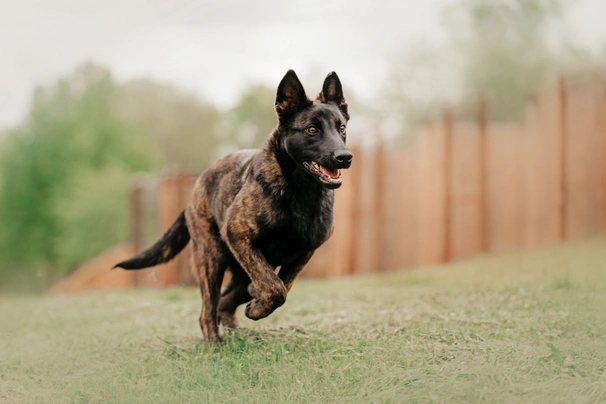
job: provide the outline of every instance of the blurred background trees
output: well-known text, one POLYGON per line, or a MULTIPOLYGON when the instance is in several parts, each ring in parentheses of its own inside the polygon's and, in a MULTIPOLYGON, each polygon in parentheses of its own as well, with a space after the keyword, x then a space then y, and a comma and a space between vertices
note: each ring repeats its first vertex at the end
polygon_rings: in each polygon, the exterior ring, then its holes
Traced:
POLYGON ((498 121, 521 120, 527 100, 544 88, 554 85, 561 74, 580 76, 588 75, 588 67, 603 63, 603 55, 596 54, 571 40, 565 16, 575 2, 570 0, 458 0, 442 9, 442 21, 448 33, 448 41, 441 45, 422 42, 409 49, 394 62, 389 76, 386 81, 387 107, 389 115, 398 117, 398 132, 408 137, 419 122, 436 119, 444 105, 460 105, 459 118, 473 118, 477 112, 478 101, 482 98, 488 101, 490 118, 498 121))
POLYGON ((130 123, 134 129, 156 153, 159 159, 159 166, 174 170, 180 170, 195 173, 216 159, 216 147, 220 143, 226 126, 221 112, 214 106, 169 84, 160 84, 148 79, 139 79, 128 82, 117 89, 115 111, 120 120, 130 123))
POLYGON ((250 85, 243 91, 239 101, 234 107, 227 112, 229 146, 239 149, 252 148, 257 148, 262 146, 270 133, 277 123, 277 119, 273 109, 276 90, 260 84, 256 85, 250 85))
POLYGON ((570 4, 565 0, 493 0, 489 1, 477 0, 463 0, 446 10, 445 19, 452 34, 453 48, 461 54, 462 60, 461 85, 464 98, 471 99, 484 96, 491 106, 491 118, 498 120, 517 120, 523 117, 525 103, 528 98, 555 81, 565 65, 573 55, 573 44, 569 43, 565 35, 567 31, 565 21, 561 18, 562 14, 570 4))
POLYGON ((115 221, 125 202, 124 195, 133 172, 151 170, 157 167, 154 150, 149 148, 143 138, 134 131, 132 125, 118 117, 114 111, 116 87, 108 70, 89 64, 83 64, 67 77, 59 80, 53 85, 36 89, 28 116, 22 125, 7 134, 0 151, 0 260, 0 274, 4 279, 15 273, 14 282, 37 280, 37 285, 44 285, 64 274, 78 261, 77 257, 91 257, 106 246, 124 240, 123 226, 115 221), (61 247, 63 243, 78 247, 72 248, 61 247), (106 174, 116 181, 107 182, 106 174), (87 190, 93 191, 94 198, 87 194, 87 190), (79 220, 74 224, 75 214, 79 220), (98 240, 98 231, 103 237, 98 240))
POLYGON ((226 152, 240 148, 260 147, 276 122, 273 106, 274 91, 261 85, 251 86, 243 92, 241 99, 232 109, 224 111, 171 85, 158 83, 147 79, 134 80, 121 85, 116 83, 107 69, 91 63, 85 63, 52 85, 36 88, 30 110, 23 124, 3 135, 0 151, 0 287, 10 289, 45 287, 68 273, 78 265, 109 247, 127 240, 128 194, 134 173, 163 170, 198 173, 226 152))

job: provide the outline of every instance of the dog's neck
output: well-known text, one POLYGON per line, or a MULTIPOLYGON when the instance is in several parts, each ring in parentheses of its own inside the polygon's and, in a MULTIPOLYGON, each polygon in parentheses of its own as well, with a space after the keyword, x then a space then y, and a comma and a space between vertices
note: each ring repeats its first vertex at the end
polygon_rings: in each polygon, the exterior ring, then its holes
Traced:
POLYGON ((277 126, 270 136, 261 152, 261 164, 259 167, 259 172, 260 180, 268 187, 272 187, 277 194, 283 194, 286 189, 290 190, 293 195, 307 199, 317 197, 321 197, 333 191, 324 187, 313 178, 296 162, 289 156, 284 147, 283 135, 277 126))

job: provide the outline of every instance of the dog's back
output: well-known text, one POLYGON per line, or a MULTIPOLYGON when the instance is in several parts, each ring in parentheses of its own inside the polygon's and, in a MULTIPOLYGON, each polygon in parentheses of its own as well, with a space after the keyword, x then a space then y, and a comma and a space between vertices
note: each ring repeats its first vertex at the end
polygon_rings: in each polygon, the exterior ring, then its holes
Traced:
POLYGON ((261 151, 260 149, 248 149, 235 152, 224 157, 207 169, 200 175, 195 184, 192 196, 193 204, 208 203, 213 215, 220 220, 224 215, 224 210, 227 209, 236 196, 240 191, 247 171, 249 170, 254 159, 261 151))

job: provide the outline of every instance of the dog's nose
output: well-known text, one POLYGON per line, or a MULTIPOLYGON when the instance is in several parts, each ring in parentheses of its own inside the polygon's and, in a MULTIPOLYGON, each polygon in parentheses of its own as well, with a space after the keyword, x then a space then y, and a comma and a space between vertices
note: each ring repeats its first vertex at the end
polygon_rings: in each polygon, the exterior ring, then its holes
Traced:
POLYGON ((347 164, 351 163, 351 162, 353 158, 352 154, 348 152, 340 152, 335 155, 335 159, 340 163, 347 164))

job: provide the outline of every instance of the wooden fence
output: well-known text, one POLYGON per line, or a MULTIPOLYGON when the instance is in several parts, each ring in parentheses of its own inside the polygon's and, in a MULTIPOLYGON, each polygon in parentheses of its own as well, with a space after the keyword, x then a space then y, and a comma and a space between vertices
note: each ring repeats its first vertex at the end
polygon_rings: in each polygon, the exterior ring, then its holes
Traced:
MULTIPOLYGON (((308 276, 341 276, 431 265, 467 258, 477 254, 532 248, 565 240, 594 236, 606 229, 606 92, 603 85, 583 86, 569 90, 563 81, 557 90, 546 92, 529 102, 524 123, 494 123, 487 120, 487 106, 481 103, 474 122, 457 122, 451 111, 445 110, 442 121, 421 127, 413 146, 392 151, 381 147, 371 150, 353 149, 354 161, 351 169, 344 172, 344 184, 336 193, 335 232, 329 241, 317 251, 304 272, 308 276)), ((149 186, 138 186, 133 193, 133 244, 137 250, 153 240, 142 240, 145 193, 154 201, 158 231, 146 232, 154 237, 167 229, 188 201, 195 178, 181 175, 149 186)), ((146 271, 139 275, 139 284, 160 284, 191 283, 188 252, 150 276, 146 271)))

